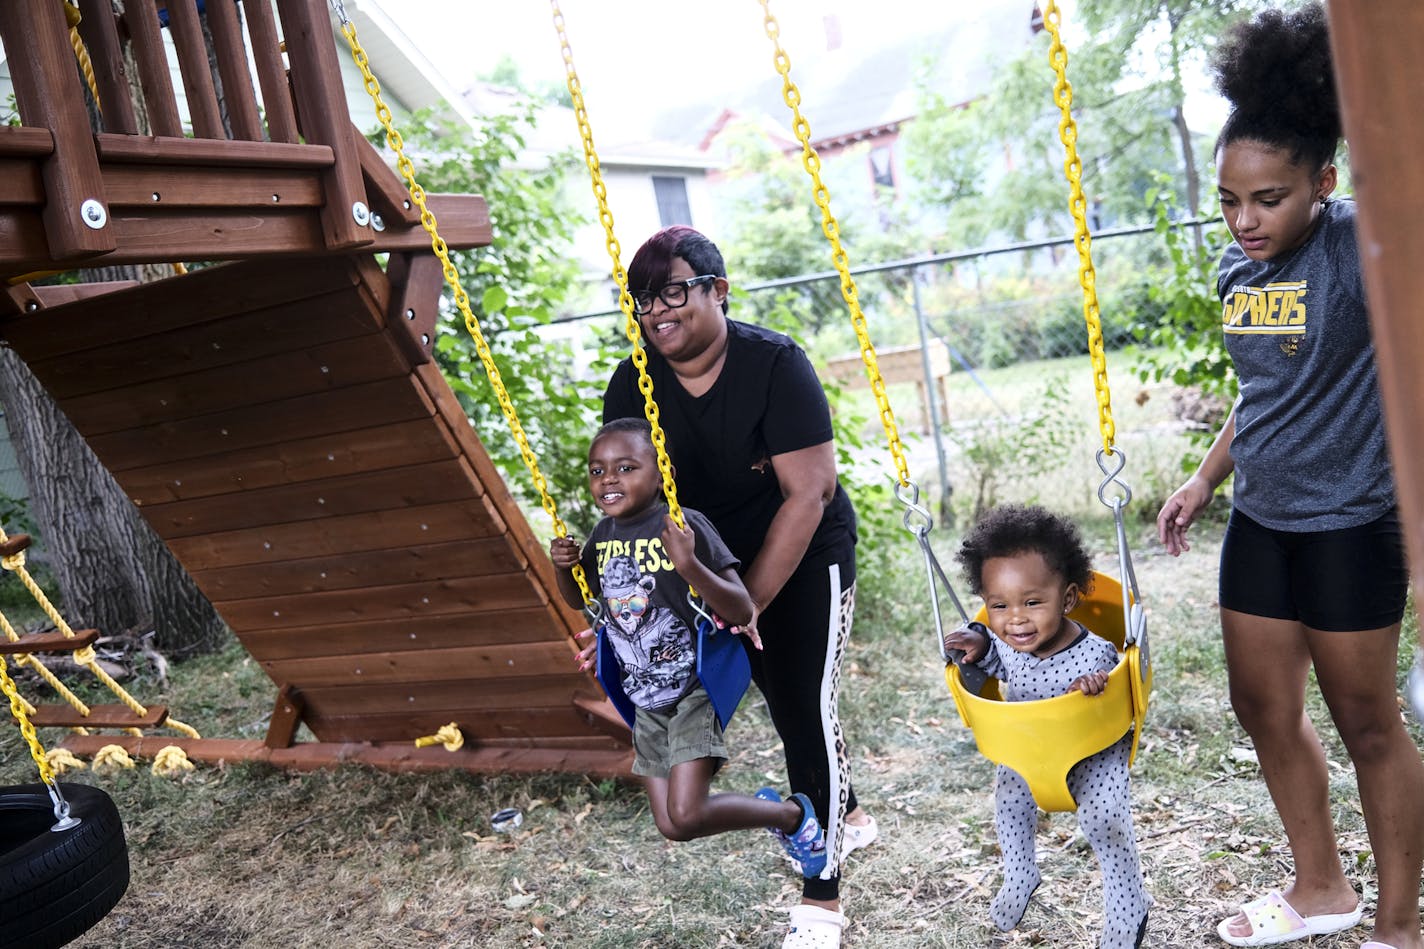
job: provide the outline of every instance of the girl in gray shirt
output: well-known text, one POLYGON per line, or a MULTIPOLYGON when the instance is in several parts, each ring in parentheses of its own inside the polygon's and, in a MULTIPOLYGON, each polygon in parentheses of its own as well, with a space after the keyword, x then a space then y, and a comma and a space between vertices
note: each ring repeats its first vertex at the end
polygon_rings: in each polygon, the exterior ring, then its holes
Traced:
POLYGON ((1291 14, 1268 10, 1238 28, 1221 46, 1215 63, 1218 88, 1234 105, 1217 141, 1218 184, 1223 216, 1234 240, 1222 257, 1218 286, 1226 344, 1239 378, 1239 398, 1195 474, 1166 501, 1158 517, 1158 535, 1173 556, 1189 549, 1187 530, 1233 471, 1232 513, 1221 550, 1219 602, 1232 707, 1251 739, 1294 858, 1294 879, 1243 906, 1216 927, 1221 940, 1236 946, 1270 945, 1354 928, 1364 909, 1342 867, 1330 808, 1327 759, 1305 708, 1305 687, 1312 668, 1354 768, 1379 884, 1372 938, 1361 949, 1422 949, 1418 899, 1424 846, 1424 764, 1402 723, 1396 700, 1397 649, 1408 585, 1356 241, 1354 203, 1332 197, 1338 180, 1334 159, 1341 132, 1324 11, 1314 2, 1291 14))

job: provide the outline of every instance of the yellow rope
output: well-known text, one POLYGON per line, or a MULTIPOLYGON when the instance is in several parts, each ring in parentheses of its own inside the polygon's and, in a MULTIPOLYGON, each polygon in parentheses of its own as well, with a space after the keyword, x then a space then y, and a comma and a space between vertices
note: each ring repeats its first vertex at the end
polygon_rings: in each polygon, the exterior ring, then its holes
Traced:
MULTIPOLYGON (((0 558, 0 567, 16 574, 54 625, 67 638, 73 638, 73 631, 25 567, 26 559, 24 551, 19 551, 14 554, 0 558)), ((7 541, 9 536, 0 528, 0 543, 7 541)))
POLYGON ((790 76, 790 60, 779 42, 779 23, 770 11, 768 0, 759 0, 763 11, 765 32, 775 48, 774 61, 776 70, 782 79, 783 100, 792 111, 794 132, 802 148, 802 165, 812 180, 814 199, 821 212, 823 233, 831 245, 833 261, 840 276, 840 289, 849 310, 870 385, 901 486, 910 485, 909 468, 893 411, 890 404, 876 354, 858 298, 858 291, 849 267, 849 258, 841 242, 838 222, 831 210, 829 191, 820 177, 821 161, 812 144, 809 124, 800 111, 801 93, 790 76))
POLYGON ((77 27, 81 19, 80 10, 66 1, 63 5, 69 27, 70 41, 80 69, 91 93, 96 108, 102 116, 102 104, 91 60, 77 27))
POLYGON ((135 767, 135 763, 128 753, 121 745, 111 744, 102 747, 96 754, 92 762, 91 769, 96 772, 121 768, 131 769, 135 767))
POLYGON ((573 53, 558 0, 550 0, 555 27, 559 37, 567 84, 577 121, 593 191, 599 210, 599 219, 604 229, 606 249, 611 260, 612 274, 619 292, 619 306, 624 316, 624 331, 632 346, 631 359, 638 372, 638 387, 644 398, 644 411, 650 426, 664 493, 671 515, 680 527, 686 526, 678 500, 672 465, 666 449, 666 439, 660 424, 660 410, 653 396, 653 383, 647 371, 647 355, 642 345, 640 325, 634 313, 632 298, 627 287, 627 274, 621 262, 621 248, 614 231, 614 222, 610 207, 579 78, 573 62, 573 53))
MULTIPOLYGON (((477 319, 473 312, 457 271, 450 259, 447 245, 439 235, 435 217, 427 206, 425 192, 416 179, 413 164, 405 154, 402 136, 394 127, 391 111, 382 98, 379 83, 371 70, 368 57, 358 40, 355 27, 338 1, 337 10, 343 35, 346 39, 354 61, 362 75, 365 88, 374 103, 376 114, 385 132, 386 142, 396 156, 398 169, 405 182, 413 203, 419 208, 421 224, 430 237, 432 249, 441 262, 443 275, 486 372, 501 409, 538 493, 543 507, 550 517, 556 536, 567 537, 567 528, 557 512, 556 506, 494 359, 477 319)), ((586 604, 593 604, 593 598, 581 567, 575 566, 573 573, 586 604)))
POLYGON ((158 751, 151 769, 151 773, 165 777, 174 777, 186 771, 196 770, 194 766, 182 748, 174 745, 168 745, 158 751))
POLYGON ((1082 164, 1076 149, 1077 127, 1071 112, 1072 88, 1066 77, 1067 54, 1060 35, 1061 15, 1055 0, 1048 0, 1043 19, 1051 38, 1050 58, 1056 77, 1053 91, 1054 99, 1060 110, 1059 135, 1065 150, 1064 172, 1070 186, 1069 208, 1075 222, 1075 244, 1079 257, 1079 279, 1084 298, 1083 309, 1087 331, 1103 448, 1107 454, 1113 454, 1115 433, 1096 285, 1095 270, 1091 257, 1091 240, 1087 223, 1087 202, 1082 189, 1082 164))
MULTIPOLYGON (((27 570, 25 552, 21 550, 11 555, 0 557, 0 566, 17 576, 58 630, 67 638, 75 638, 75 633, 27 570)), ((90 646, 73 652, 72 658, 75 663, 86 668, 107 687, 127 707, 140 719, 148 714, 148 709, 134 698, 100 666, 94 648, 90 646)), ((90 708, 72 692, 46 667, 31 655, 23 654, 17 657, 17 664, 27 664, 35 671, 74 708, 86 717, 90 714, 90 708)), ((199 733, 190 726, 170 717, 164 722, 167 726, 191 738, 200 738, 199 733)), ((0 623, 10 641, 18 641, 19 636, 1 613, 0 623)), ((8 541, 8 534, 0 527, 0 545, 8 541)), ((132 735, 142 734, 136 727, 125 730, 132 735)))
POLYGON ((453 752, 458 750, 463 746, 464 740, 463 734, 456 723, 452 722, 440 727, 434 735, 418 737, 415 741, 415 747, 421 748, 439 744, 443 745, 447 751, 453 752))
POLYGON ((63 748, 54 748, 49 751, 46 756, 57 775, 61 775, 70 770, 82 770, 87 767, 84 762, 67 749, 63 748))
MULTIPOLYGON (((17 666, 27 666, 55 690, 59 695, 82 715, 86 716, 90 714, 89 707, 62 683, 52 671, 30 653, 15 654, 14 658, 17 666)), ((0 625, 9 641, 18 642, 21 637, 4 614, 0 611, 0 625)), ((23 699, 30 715, 34 714, 35 710, 34 706, 23 699)))

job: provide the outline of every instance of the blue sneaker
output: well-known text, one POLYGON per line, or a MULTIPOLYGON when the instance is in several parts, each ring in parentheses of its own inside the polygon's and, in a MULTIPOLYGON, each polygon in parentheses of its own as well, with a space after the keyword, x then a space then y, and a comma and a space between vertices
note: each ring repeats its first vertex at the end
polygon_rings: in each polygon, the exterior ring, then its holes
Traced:
MULTIPOLYGON (((802 822, 795 832, 788 834, 776 828, 770 829, 805 878, 817 877, 826 866, 825 835, 815 815, 814 809, 806 794, 797 792, 791 796, 802 808, 802 822)), ((775 790, 768 787, 755 792, 757 798, 781 803, 784 798, 775 790)))

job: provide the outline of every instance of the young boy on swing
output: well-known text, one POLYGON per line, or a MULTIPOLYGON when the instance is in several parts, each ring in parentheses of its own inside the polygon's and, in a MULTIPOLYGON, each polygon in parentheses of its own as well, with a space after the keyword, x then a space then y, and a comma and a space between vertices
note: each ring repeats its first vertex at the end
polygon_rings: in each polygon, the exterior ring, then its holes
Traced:
MULTIPOLYGON (((698 512, 683 508, 686 527, 677 526, 661 496, 661 475, 647 420, 626 418, 609 422, 598 431, 589 447, 589 483, 596 504, 604 514, 582 549, 571 537, 555 538, 549 545, 560 593, 570 606, 581 609, 585 602, 571 571, 581 562, 593 593, 607 608, 606 633, 617 658, 623 691, 635 706, 633 773, 643 776, 656 826, 670 840, 684 841, 728 831, 764 827, 773 833, 808 878, 819 874, 826 864, 825 836, 807 796, 798 792, 784 802, 773 789, 764 788, 755 796, 710 793, 711 778, 728 758, 717 713, 696 672, 697 613, 686 597, 690 586, 725 623, 742 626, 758 648, 752 602, 735 568, 739 565, 711 524, 698 512)), ((593 647, 579 653, 580 668, 589 668, 593 647)))
MULTIPOLYGON (((967 534, 957 554, 972 591, 983 598, 991 636, 968 625, 945 634, 943 643, 1003 683, 1005 701, 1031 701, 1079 691, 1087 695, 1101 694, 1118 659, 1116 647, 1066 616, 1092 584, 1091 563, 1075 524, 1038 506, 1004 506, 991 511, 967 534)), ((1110 747, 1076 764, 1066 778, 1076 803, 1079 823, 1099 862, 1104 884, 1104 928, 1100 949, 1129 949, 1140 946, 1145 935, 1150 899, 1143 882, 1131 818, 1128 768, 1131 733, 1110 747)), ((1038 808, 1026 782, 1017 772, 1000 764, 995 777, 995 824, 1004 866, 1004 881, 990 908, 991 920, 1000 931, 1016 928, 1040 880, 1034 844, 1038 808)))

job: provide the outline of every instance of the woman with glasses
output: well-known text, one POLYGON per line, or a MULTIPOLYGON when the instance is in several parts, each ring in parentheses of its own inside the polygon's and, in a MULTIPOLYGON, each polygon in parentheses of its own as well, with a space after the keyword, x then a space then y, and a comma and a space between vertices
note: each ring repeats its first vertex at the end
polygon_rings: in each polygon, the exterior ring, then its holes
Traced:
MULTIPOLYGON (((747 649, 753 672, 784 746, 790 789, 808 796, 826 833, 827 867, 804 881, 802 904, 794 908, 784 949, 838 947, 844 919, 839 907, 839 858, 875 840, 876 824, 859 806, 852 788, 838 713, 838 686, 854 605, 856 524, 852 504, 837 480, 830 414, 824 392, 805 353, 787 336, 727 318, 729 284, 722 255, 713 242, 691 227, 673 226, 654 234, 632 257, 627 280, 648 346, 647 368, 676 475, 679 500, 707 515, 741 565, 742 578, 756 608, 751 625, 759 631, 763 649, 747 649)), ((616 368, 604 397, 604 420, 644 416, 644 399, 630 358, 616 368)))

